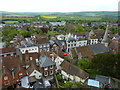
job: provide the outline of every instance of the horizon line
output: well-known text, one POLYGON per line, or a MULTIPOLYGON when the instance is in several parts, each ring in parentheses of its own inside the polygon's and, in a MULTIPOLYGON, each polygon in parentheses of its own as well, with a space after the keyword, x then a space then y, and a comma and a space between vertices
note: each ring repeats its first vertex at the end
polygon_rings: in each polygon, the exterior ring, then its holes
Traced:
POLYGON ((107 10, 109 11, 104 10, 106 11, 102 10, 100 11, 67 11, 69 12, 65 11, 67 12, 62 11, 64 12, 60 11, 54 11, 56 12, 52 11, 48 12, 47 11, 45 12, 41 11, 41 12, 27 11, 0 11, 0 12, 4 12, 17 13, 56 13, 54 12, 61 13, 65 13, 78 12, 118 12, 118 10, 113 10, 111 11, 107 10))

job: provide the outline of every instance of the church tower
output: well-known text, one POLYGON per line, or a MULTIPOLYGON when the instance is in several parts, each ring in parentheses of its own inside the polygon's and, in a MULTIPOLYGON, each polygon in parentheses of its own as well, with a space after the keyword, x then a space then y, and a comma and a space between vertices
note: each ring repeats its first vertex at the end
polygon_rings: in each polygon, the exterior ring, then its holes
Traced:
POLYGON ((108 47, 108 25, 107 23, 107 27, 103 38, 101 42, 103 44, 107 47, 108 47))
POLYGON ((89 39, 94 35, 94 31, 92 29, 89 33, 88 38, 89 39))

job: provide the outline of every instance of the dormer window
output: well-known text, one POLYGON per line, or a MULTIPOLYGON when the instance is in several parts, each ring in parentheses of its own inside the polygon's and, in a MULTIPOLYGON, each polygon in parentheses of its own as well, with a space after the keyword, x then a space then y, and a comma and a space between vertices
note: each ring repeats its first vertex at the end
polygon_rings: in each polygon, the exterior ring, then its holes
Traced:
POLYGON ((53 75, 53 70, 51 70, 50 73, 50 75, 53 75))
POLYGON ((40 48, 42 48, 42 45, 40 45, 40 48))
POLYGON ((49 44, 46 46, 49 47, 49 44))
POLYGON ((43 46, 46 47, 46 45, 43 46))
POLYGON ((48 67, 44 67, 44 70, 48 70, 48 67))
POLYGON ((48 76, 48 72, 44 72, 44 76, 48 76))
POLYGON ((4 80, 8 80, 8 76, 6 76, 5 75, 4 80))
POLYGON ((50 66, 50 69, 53 69, 53 66, 50 66))

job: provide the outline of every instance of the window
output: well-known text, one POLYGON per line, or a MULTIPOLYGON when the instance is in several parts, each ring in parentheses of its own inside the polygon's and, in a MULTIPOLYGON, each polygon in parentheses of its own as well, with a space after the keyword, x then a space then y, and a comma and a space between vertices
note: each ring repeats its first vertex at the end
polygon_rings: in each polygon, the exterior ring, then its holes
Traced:
POLYGON ((48 72, 44 72, 44 76, 48 76, 48 72))
POLYGON ((50 75, 53 75, 53 70, 51 70, 50 73, 50 75))
POLYGON ((8 80, 8 77, 6 76, 5 75, 4 80, 8 80))
POLYGON ((49 47, 49 44, 46 46, 49 47))
POLYGON ((11 83, 9 81, 5 81, 4 83, 5 85, 9 85, 11 83))
POLYGON ((48 67, 44 67, 44 70, 48 70, 48 67))
POLYGON ((33 72, 36 73, 36 72, 37 71, 33 72))
POLYGON ((71 44, 71 47, 73 47, 73 44, 71 44))
POLYGON ((21 51, 24 52, 24 50, 21 51))
POLYGON ((36 59, 36 63, 39 63, 38 59, 36 59))
POLYGON ((41 48, 42 48, 42 45, 38 46, 41 48))
POLYGON ((40 49, 40 53, 42 50, 43 49, 40 49))
POLYGON ((32 60, 32 57, 29 57, 29 60, 32 60))
POLYGON ((50 66, 50 69, 53 69, 53 66, 50 66))
POLYGON ((7 56, 10 56, 10 54, 7 54, 7 56))
POLYGON ((19 73, 20 76, 24 74, 20 73, 19 73))

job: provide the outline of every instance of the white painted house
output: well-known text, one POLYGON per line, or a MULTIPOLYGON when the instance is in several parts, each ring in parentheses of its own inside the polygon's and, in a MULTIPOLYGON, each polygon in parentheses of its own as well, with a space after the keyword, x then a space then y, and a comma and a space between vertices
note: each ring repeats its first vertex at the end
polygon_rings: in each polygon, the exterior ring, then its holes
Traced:
POLYGON ((77 43, 78 43, 76 34, 74 37, 72 33, 71 35, 69 32, 69 34, 65 36, 66 43, 67 49, 68 52, 70 48, 73 48, 78 47, 77 43))
POLYGON ((71 81, 80 82, 80 81, 83 82, 89 77, 89 74, 75 66, 66 61, 62 61, 64 62, 60 65, 61 67, 61 72, 63 79, 66 79, 71 81))
POLYGON ((32 46, 28 47, 22 47, 18 49, 22 52, 23 55, 27 50, 29 53, 39 52, 38 46, 32 46))
POLYGON ((48 22, 53 26, 59 26, 57 25, 62 26, 66 25, 66 22, 65 21, 60 21, 62 22, 48 22))
POLYGON ((34 70, 29 76, 30 77, 35 76, 36 79, 41 79, 42 75, 43 74, 38 71, 39 70, 34 70))
POLYGON ((83 46, 87 46, 88 40, 86 39, 79 39, 77 43, 78 47, 83 46))
POLYGON ((36 79, 41 79, 42 75, 42 74, 36 65, 32 63, 30 67, 29 67, 27 71, 28 71, 29 78, 30 77, 34 76, 36 79))
POLYGON ((98 39, 96 38, 91 38, 89 41, 90 46, 91 45, 96 44, 98 44, 98 39))
POLYGON ((64 59, 58 56, 55 58, 55 61, 57 69, 58 71, 60 69, 60 65, 64 60, 64 59))

